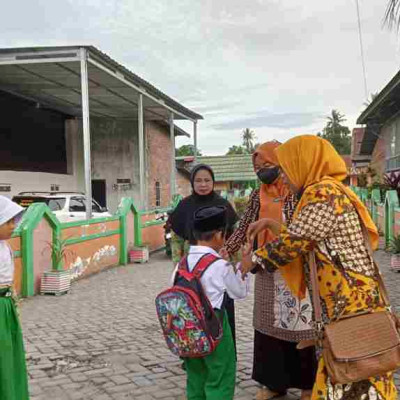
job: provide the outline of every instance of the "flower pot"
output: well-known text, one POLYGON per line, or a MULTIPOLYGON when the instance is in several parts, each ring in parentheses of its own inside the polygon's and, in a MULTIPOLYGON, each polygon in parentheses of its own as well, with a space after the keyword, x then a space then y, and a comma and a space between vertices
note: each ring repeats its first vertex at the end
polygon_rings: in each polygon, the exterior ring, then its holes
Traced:
POLYGON ((129 258, 130 263, 147 263, 149 259, 149 250, 147 246, 139 246, 134 248, 128 252, 129 258))
POLYGON ((41 280, 41 295, 48 294, 59 295, 67 293, 70 289, 71 279, 71 275, 69 270, 64 270, 60 271, 47 271, 43 273, 41 280))
POLYGON ((392 254, 391 259, 391 269, 395 271, 400 271, 400 254, 392 254))

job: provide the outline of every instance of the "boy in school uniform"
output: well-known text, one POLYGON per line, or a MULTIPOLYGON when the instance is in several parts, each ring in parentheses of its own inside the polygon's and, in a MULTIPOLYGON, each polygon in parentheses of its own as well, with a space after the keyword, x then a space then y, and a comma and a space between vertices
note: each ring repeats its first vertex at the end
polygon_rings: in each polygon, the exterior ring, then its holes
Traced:
MULTIPOLYGON (((208 267, 200 279, 204 291, 216 313, 222 319, 223 335, 214 352, 204 357, 198 358, 185 358, 184 361, 187 374, 187 400, 232 400, 234 396, 236 372, 236 355, 231 331, 224 305, 225 293, 233 299, 244 299, 249 291, 249 282, 248 277, 242 277, 240 262, 237 268, 221 258, 208 267)), ((221 206, 199 208, 194 215, 194 234, 197 244, 191 246, 187 258, 187 264, 189 271, 193 270, 200 258, 206 254, 212 254, 220 257, 218 253, 225 243, 225 229, 227 225, 225 207, 221 206)), ((243 262, 246 265, 251 263, 251 251, 245 251, 243 262)))

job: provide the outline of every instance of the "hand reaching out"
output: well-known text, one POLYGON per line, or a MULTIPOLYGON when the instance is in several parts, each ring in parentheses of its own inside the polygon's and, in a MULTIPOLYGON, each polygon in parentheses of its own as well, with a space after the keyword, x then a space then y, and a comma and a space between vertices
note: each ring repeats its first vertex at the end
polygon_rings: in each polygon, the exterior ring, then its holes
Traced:
POLYGON ((249 225, 247 232, 247 239, 249 243, 253 243, 258 234, 263 231, 267 229, 271 231, 277 236, 279 235, 281 228, 281 224, 278 222, 272 219, 268 218, 263 218, 249 225))
POLYGON ((224 260, 229 261, 230 256, 226 248, 224 247, 222 247, 219 252, 219 254, 224 260))
POLYGON ((244 280, 245 277, 247 273, 251 271, 255 266, 253 265, 252 258, 252 247, 250 243, 246 243, 242 248, 242 266, 241 264, 242 279, 244 280))

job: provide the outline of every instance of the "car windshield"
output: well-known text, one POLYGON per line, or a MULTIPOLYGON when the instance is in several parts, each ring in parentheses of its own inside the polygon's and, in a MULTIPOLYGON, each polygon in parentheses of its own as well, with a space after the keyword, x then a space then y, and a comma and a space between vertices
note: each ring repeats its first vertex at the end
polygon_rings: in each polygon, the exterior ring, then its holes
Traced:
POLYGON ((64 198, 54 198, 46 200, 46 203, 51 210, 54 211, 58 211, 63 209, 65 205, 66 201, 66 199, 64 198))
POLYGON ((59 211, 63 209, 65 205, 66 201, 66 197, 55 198, 37 197, 21 196, 17 196, 13 198, 13 202, 14 201, 23 207, 27 207, 34 203, 45 203, 51 210, 52 211, 59 211))

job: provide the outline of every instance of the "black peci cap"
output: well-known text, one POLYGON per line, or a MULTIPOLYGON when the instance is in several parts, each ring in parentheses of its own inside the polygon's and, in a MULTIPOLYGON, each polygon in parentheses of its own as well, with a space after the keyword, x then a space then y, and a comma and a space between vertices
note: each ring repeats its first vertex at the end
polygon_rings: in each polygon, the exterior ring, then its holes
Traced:
POLYGON ((222 206, 208 206, 198 209, 194 214, 194 229, 199 232, 209 232, 220 229, 225 228, 227 224, 227 212, 226 207, 222 206))

